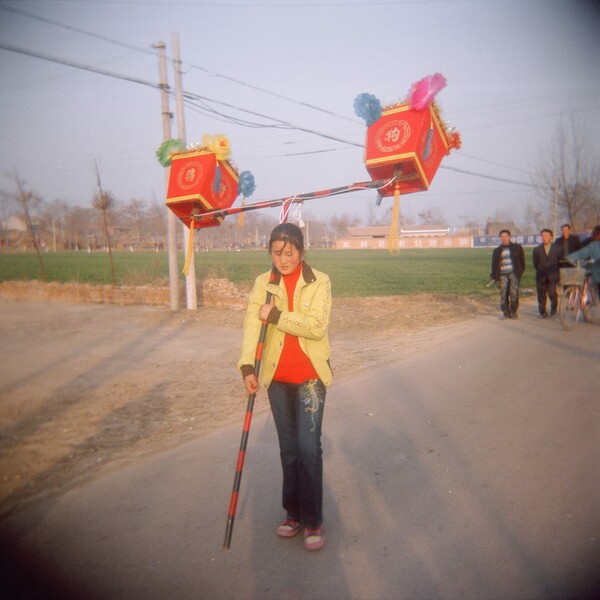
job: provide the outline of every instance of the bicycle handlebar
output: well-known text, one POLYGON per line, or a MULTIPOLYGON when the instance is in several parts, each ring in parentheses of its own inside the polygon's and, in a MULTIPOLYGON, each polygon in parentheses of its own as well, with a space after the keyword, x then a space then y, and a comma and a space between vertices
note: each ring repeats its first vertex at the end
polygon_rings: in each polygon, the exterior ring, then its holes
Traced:
POLYGON ((573 261, 568 259, 569 258, 565 258, 564 261, 567 262, 572 265, 577 267, 581 267, 590 265, 595 264, 596 260, 592 258, 588 259, 581 259, 573 261))

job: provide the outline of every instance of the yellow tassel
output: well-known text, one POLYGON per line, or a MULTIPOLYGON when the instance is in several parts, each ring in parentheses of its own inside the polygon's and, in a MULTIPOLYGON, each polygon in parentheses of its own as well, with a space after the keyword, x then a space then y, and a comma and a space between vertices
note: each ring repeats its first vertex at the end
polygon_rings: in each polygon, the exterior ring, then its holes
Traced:
POLYGON ((388 241, 388 249, 390 253, 399 252, 399 221, 400 199, 399 183, 396 183, 394 193, 394 198, 391 223, 390 226, 388 241))
MULTIPOLYGON (((241 211, 238 217, 237 226, 239 228, 243 228, 244 225, 245 213, 241 211)), ((242 202, 241 206, 243 207, 245 206, 245 202, 243 199, 242 202)))
POLYGON ((193 255, 194 249, 194 235, 195 229, 192 223, 189 229, 188 238, 188 243, 187 247, 184 267, 182 273, 187 276, 189 272, 189 269, 193 255))

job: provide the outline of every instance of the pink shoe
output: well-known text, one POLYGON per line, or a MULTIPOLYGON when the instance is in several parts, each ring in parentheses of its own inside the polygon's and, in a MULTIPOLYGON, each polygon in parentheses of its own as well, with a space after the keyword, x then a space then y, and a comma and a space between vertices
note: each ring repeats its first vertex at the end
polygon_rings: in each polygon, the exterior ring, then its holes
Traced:
POLYGON ((306 528, 304 531, 304 546, 306 550, 313 551, 318 550, 322 548, 325 542, 323 533, 321 528, 310 529, 306 528))
POLYGON ((277 535, 285 538, 293 537, 301 530, 302 524, 298 521, 286 518, 286 519, 282 524, 278 526, 277 531, 277 535))

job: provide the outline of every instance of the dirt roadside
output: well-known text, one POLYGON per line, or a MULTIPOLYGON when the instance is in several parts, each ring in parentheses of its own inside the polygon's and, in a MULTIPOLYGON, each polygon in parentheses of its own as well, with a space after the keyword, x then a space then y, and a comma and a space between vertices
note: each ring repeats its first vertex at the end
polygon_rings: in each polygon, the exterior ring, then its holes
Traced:
MULTIPOLYGON (((60 301, 18 300, 13 293, 0 295, 0 518, 34 501, 59 494, 106 471, 193 439, 234 420, 242 421, 246 403, 236 367, 244 313, 239 298, 232 292, 230 306, 203 306, 196 311, 173 312, 166 306, 96 304, 60 297, 60 301)), ((430 295, 371 298, 335 298, 332 316, 331 333, 334 376, 339 379, 370 366, 395 359, 402 348, 410 348, 412 335, 431 327, 444 326, 497 310, 497 298, 479 299, 430 295)), ((261 391, 255 410, 266 410, 267 402, 261 391)))

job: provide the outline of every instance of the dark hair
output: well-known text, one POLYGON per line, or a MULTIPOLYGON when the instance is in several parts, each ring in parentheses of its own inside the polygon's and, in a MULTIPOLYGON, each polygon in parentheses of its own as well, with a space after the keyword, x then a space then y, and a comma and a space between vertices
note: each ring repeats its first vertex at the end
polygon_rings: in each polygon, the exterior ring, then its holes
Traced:
POLYGON ((510 236, 512 235, 510 231, 511 230, 506 229, 502 229, 501 231, 500 229, 499 236, 503 235, 502 234, 502 233, 506 233, 510 236))
POLYGON ((272 230, 269 242, 268 250, 271 251, 272 245, 275 241, 283 241, 284 245, 291 244, 302 254, 304 251, 304 241, 302 231, 297 225, 290 223, 282 223, 272 230))
POLYGON ((561 229, 566 227, 567 228, 570 230, 571 230, 571 228, 570 224, 566 223, 562 225, 561 224, 561 229))
POLYGON ((596 225, 592 231, 592 237, 594 237, 595 238, 600 236, 600 225, 596 225))
POLYGON ((552 230, 548 228, 545 228, 541 230, 540 235, 545 232, 548 232, 553 238, 553 234, 554 235, 552 230))

